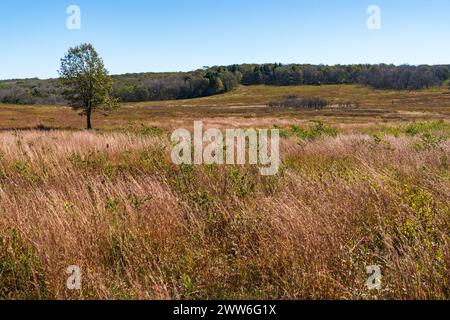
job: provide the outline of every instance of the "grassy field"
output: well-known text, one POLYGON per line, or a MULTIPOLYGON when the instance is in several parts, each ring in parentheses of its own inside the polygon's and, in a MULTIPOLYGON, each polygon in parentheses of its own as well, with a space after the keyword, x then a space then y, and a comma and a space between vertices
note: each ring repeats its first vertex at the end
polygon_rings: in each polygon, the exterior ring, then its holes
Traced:
POLYGON ((0 106, 0 273, 0 298, 79 299, 374 299, 450 299, 450 202, 450 95, 440 88, 414 92, 379 91, 356 86, 278 87, 243 87, 225 95, 193 100, 128 104, 117 113, 93 117, 94 132, 83 131, 84 121, 68 108, 43 106, 0 106), (253 166, 175 165, 170 160, 169 132, 178 127, 192 128, 193 120, 204 120, 208 127, 280 127, 282 168, 277 176, 263 177, 253 166), (359 108, 306 111, 268 109, 264 104, 290 94, 324 97, 335 102, 353 101, 359 108), (367 290, 366 266, 379 265, 383 274, 381 290, 367 290), (78 291, 68 290, 66 268, 76 264, 82 269, 82 288, 78 291))
MULTIPOLYGON (((447 89, 440 88, 418 91, 396 91, 376 90, 361 86, 347 85, 329 85, 325 86, 309 86, 287 87, 259 86, 241 87, 234 91, 226 94, 197 99, 127 104, 117 112, 109 114, 98 114, 94 116, 94 126, 98 129, 130 129, 130 127, 153 126, 170 130, 183 126, 192 126, 193 120, 202 120, 217 127, 228 126, 249 127, 253 126, 266 127, 271 124, 286 126, 312 120, 321 120, 338 125, 365 126, 366 124, 389 123, 397 121, 430 120, 448 119, 450 115, 450 95, 447 89), (282 98, 293 93, 302 97, 319 96, 337 103, 349 101, 358 104, 359 108, 345 109, 331 109, 319 111, 275 110, 265 107, 268 102, 282 98)), ((68 108, 49 106, 28 106, 0 105, 0 129, 16 129, 34 128, 40 125, 48 128, 69 129, 83 129, 85 125, 84 120, 68 108)))

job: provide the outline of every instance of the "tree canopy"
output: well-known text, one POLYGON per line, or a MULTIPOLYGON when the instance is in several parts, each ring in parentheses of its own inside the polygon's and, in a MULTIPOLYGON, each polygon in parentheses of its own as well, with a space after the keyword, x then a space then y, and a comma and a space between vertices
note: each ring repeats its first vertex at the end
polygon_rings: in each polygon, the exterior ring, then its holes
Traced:
MULTIPOLYGON (((196 98, 229 92, 239 85, 254 85, 261 84, 281 86, 300 85, 345 84, 357 84, 369 86, 379 89, 414 90, 440 85, 450 78, 450 65, 423 65, 419 66, 403 65, 399 66, 383 64, 373 65, 362 64, 352 65, 332 65, 286 64, 274 63, 272 64, 249 64, 209 67, 189 72, 153 73, 142 73, 118 75, 111 77, 114 81, 110 95, 124 102, 153 101, 196 98)), ((5 103, 28 104, 67 104, 68 100, 63 94, 64 86, 56 80, 25 79, 27 80, 16 80, 0 81, 0 102, 5 103)))
POLYGON ((80 112, 80 114, 85 115, 87 120, 87 129, 92 129, 91 119, 91 115, 96 109, 107 110, 115 109, 118 105, 112 95, 113 87, 113 82, 102 60, 94 48, 91 44, 83 44, 76 47, 70 48, 68 52, 61 60, 61 66, 59 72, 61 82, 63 86, 62 94, 73 109, 80 112))

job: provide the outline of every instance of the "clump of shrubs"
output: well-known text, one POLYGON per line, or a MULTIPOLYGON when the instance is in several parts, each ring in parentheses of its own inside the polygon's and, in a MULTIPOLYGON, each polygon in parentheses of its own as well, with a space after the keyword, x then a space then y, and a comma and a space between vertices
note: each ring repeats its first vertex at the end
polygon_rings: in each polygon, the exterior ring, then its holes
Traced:
POLYGON ((312 97, 300 98, 294 95, 288 95, 283 100, 279 101, 273 101, 269 102, 268 106, 274 108, 295 108, 316 109, 323 109, 330 105, 329 101, 325 99, 318 97, 312 97))
POLYGON ((293 125, 288 128, 284 128, 274 127, 280 130, 280 136, 284 138, 291 137, 297 137, 303 140, 307 140, 312 141, 317 139, 321 137, 333 137, 333 138, 337 137, 339 133, 337 129, 326 124, 320 121, 313 121, 313 124, 305 127, 301 127, 297 125, 293 125))
POLYGON ((359 108, 360 104, 357 102, 355 103, 351 101, 345 101, 340 103, 339 103, 335 106, 338 108, 348 109, 349 108, 359 108))

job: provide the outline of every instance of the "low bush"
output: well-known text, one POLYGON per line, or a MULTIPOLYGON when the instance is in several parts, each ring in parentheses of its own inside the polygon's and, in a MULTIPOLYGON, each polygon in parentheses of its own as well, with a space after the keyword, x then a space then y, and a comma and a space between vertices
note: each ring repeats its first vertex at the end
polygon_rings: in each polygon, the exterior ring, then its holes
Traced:
POLYGON ((268 103, 269 107, 276 108, 283 108, 281 107, 290 108, 295 108, 318 109, 323 109, 330 104, 328 100, 318 97, 312 97, 300 98, 294 95, 289 95, 291 96, 286 96, 283 100, 279 101, 272 101, 268 103))

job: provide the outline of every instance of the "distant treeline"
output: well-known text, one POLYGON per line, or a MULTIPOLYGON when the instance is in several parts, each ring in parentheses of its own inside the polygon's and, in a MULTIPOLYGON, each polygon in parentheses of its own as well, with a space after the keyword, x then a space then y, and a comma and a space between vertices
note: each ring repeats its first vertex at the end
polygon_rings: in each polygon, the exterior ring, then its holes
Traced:
POLYGON ((125 102, 150 101, 181 99, 185 99, 208 96, 224 93, 232 90, 240 84, 240 78, 239 73, 232 72, 225 67, 213 67, 211 68, 198 70, 193 72, 183 73, 150 73, 128 74, 115 77, 114 94, 120 99, 125 102))
MULTIPOLYGON (((182 99, 201 97, 224 93, 232 90, 240 84, 245 85, 254 85, 261 84, 282 86, 297 85, 348 84, 358 84, 371 86, 380 89, 415 90, 439 85, 450 78, 450 65, 420 66, 403 65, 399 66, 382 64, 378 65, 335 65, 337 66, 294 64, 284 65, 276 64, 248 64, 206 68, 191 72, 167 73, 147 73, 129 74, 114 76, 114 95, 124 102, 152 101, 182 99)), ((57 79, 44 80, 34 79, 0 81, 0 103, 25 104, 66 104, 61 94, 63 88, 57 79)))
POLYGON ((450 77, 450 65, 439 65, 431 66, 427 65, 417 66, 403 65, 399 66, 382 64, 376 65, 337 65, 333 66, 321 65, 306 65, 292 64, 288 65, 276 64, 265 64, 263 65, 235 65, 227 68, 232 72, 238 72, 242 74, 242 78, 241 83, 245 85, 261 84, 282 86, 295 85, 347 84, 359 84, 371 86, 380 89, 415 90, 439 85, 450 77))

